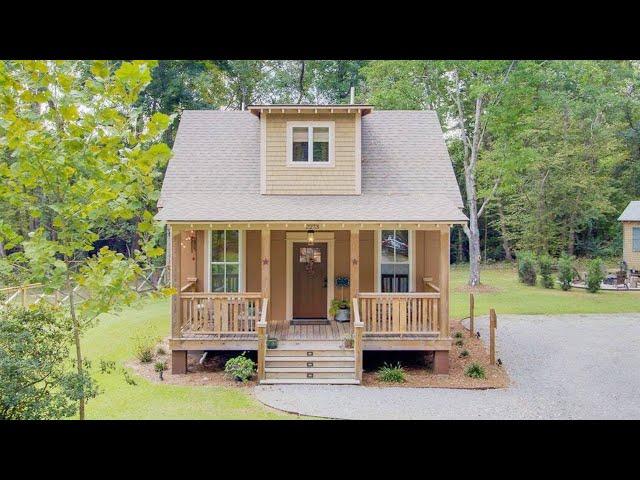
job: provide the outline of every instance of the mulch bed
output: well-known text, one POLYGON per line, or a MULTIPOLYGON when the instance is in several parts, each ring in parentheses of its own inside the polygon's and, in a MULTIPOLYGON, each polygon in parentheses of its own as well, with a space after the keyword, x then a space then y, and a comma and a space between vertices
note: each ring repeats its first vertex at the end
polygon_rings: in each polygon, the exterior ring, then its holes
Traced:
MULTIPOLYGON (((451 324, 451 335, 462 331, 464 345, 460 347, 454 345, 450 351, 450 375, 434 375, 431 369, 431 358, 421 353, 397 352, 382 352, 375 358, 371 352, 365 352, 365 369, 362 386, 389 387, 446 388, 479 389, 506 388, 509 383, 509 377, 504 366, 490 366, 488 351, 481 340, 475 337, 469 338, 469 332, 457 321, 451 324), (376 369, 384 361, 393 364, 400 361, 405 371, 406 379, 405 383, 392 383, 382 382, 377 379, 376 369), (487 379, 474 379, 464 375, 465 368, 475 362, 484 367, 487 379), (459 357, 460 351, 467 349, 469 356, 465 358, 459 357)), ((140 363, 136 358, 126 362, 126 366, 142 377, 152 382, 172 385, 219 386, 246 389, 259 385, 256 376, 247 382, 238 382, 224 375, 224 363, 230 358, 243 352, 220 352, 208 355, 202 365, 199 363, 200 355, 188 355, 188 375, 173 375, 170 370, 171 361, 167 338, 155 347, 160 347, 167 353, 161 354, 156 353, 154 360, 149 363, 140 363), (166 361, 169 369, 163 373, 164 381, 160 380, 153 367, 157 361, 166 361)), ((255 361, 255 351, 246 354, 255 361)))
MULTIPOLYGON (((224 364, 230 358, 243 352, 227 352, 216 354, 209 353, 202 365, 199 362, 201 355, 188 354, 187 364, 188 374, 176 375, 171 374, 171 357, 167 338, 160 343, 155 348, 161 347, 166 353, 162 355, 156 353, 155 359, 149 363, 142 363, 135 359, 126 362, 126 366, 142 377, 152 382, 172 385, 215 386, 233 387, 243 389, 258 386, 257 376, 246 382, 238 382, 226 376, 224 372, 224 364), (164 381, 159 379, 159 374, 155 371, 154 366, 157 361, 166 361, 169 369, 163 372, 164 381)), ((256 352, 247 352, 247 356, 256 360, 251 354, 256 352)))
POLYGON ((451 388, 470 389, 483 389, 506 388, 509 384, 509 379, 505 366, 490 365, 488 350, 480 339, 469 337, 469 331, 463 327, 459 320, 451 324, 451 333, 452 337, 456 332, 462 332, 464 345, 460 347, 454 344, 449 354, 450 364, 450 371, 448 375, 437 375, 432 372, 429 358, 412 356, 407 358, 406 362, 400 361, 405 371, 406 381, 402 383, 389 383, 378 380, 376 372, 376 363, 367 368, 366 358, 362 384, 366 386, 385 387, 451 388), (464 373, 465 369, 474 362, 484 367, 486 379, 478 379, 467 377, 464 373), (458 355, 464 350, 469 351, 469 356, 462 358, 458 355))

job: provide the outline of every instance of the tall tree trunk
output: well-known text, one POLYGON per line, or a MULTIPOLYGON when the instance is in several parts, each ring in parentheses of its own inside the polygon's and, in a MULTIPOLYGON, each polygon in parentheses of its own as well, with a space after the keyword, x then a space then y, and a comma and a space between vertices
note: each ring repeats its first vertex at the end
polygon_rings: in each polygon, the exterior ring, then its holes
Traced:
POLYGON ((575 247, 575 231, 572 225, 569 230, 568 241, 568 254, 572 256, 574 255, 575 247))
POLYGON ((457 255, 456 260, 457 258, 457 263, 460 263, 464 261, 464 260, 463 237, 464 233, 462 228, 458 228, 457 231, 457 255))
POLYGON ((6 256, 5 247, 4 249, 4 244, 1 240, 0 242, 0 258, 5 258, 6 256))
POLYGON ((299 97, 297 101, 297 105, 301 103, 304 96, 304 86, 305 66, 305 62, 303 59, 300 63, 299 88, 299 97))
MULTIPOLYGON (((67 288, 69 292, 69 300, 70 314, 72 322, 72 328, 74 340, 76 357, 76 364, 77 372, 80 378, 83 378, 84 374, 83 369, 83 361, 81 349, 81 338, 80 340, 81 330, 80 325, 75 308, 75 300, 73 288, 73 285, 70 280, 69 273, 67 273, 67 288)), ((85 420, 85 398, 84 391, 83 389, 79 401, 79 420, 85 420)))
POLYGON ((503 206, 501 201, 497 201, 497 209, 499 220, 499 225, 501 236, 502 244, 505 255, 505 260, 509 261, 513 261, 513 257, 510 245, 508 239, 507 234, 506 221, 503 206))

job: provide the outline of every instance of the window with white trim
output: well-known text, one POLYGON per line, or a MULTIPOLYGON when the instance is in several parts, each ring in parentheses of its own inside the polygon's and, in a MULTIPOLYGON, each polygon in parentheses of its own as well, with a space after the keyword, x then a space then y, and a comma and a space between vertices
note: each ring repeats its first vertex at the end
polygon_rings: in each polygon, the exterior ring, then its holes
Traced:
POLYGON ((632 232, 632 248, 633 252, 640 252, 640 227, 633 227, 632 232))
POLYGON ((380 288, 381 292, 409 292, 410 286, 410 251, 409 230, 382 230, 380 236, 380 288))
POLYGON ((211 230, 210 235, 210 291, 219 293, 234 292, 240 292, 241 259, 241 232, 238 230, 211 230))
POLYGON ((334 151, 333 153, 334 122, 287 122, 287 164, 290 166, 331 166, 333 163, 334 151))

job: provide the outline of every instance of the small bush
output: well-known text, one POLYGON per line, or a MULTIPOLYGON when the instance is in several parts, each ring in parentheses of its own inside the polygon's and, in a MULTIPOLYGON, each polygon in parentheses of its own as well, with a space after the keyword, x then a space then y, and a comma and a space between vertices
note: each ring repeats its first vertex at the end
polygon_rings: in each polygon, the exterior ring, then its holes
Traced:
POLYGON ((166 355, 166 350, 161 346, 159 346, 156 351, 156 354, 161 356, 166 355))
POLYGON ((135 357, 142 363, 149 363, 154 360, 155 345, 156 341, 149 337, 144 337, 140 336, 135 338, 135 357))
POLYGON ((159 375, 160 380, 163 380, 163 372, 167 370, 167 363, 164 361, 159 361, 155 363, 154 368, 155 370, 159 375))
POLYGON ((574 276, 574 272, 573 257, 565 253, 562 253, 558 261, 558 279, 561 284, 561 288, 563 291, 567 291, 571 288, 571 284, 573 280, 574 276))
POLYGON ((460 358, 465 358, 469 356, 469 354, 468 350, 464 349, 466 350, 462 350, 459 355, 460 358))
POLYGON ((463 336, 462 332, 458 331, 454 333, 454 338, 460 339, 458 338, 463 338, 463 336))
POLYGON ((520 282, 521 282, 527 285, 533 286, 536 284, 537 276, 535 265, 535 259, 534 255, 530 252, 523 251, 518 253, 517 257, 518 265, 518 275, 520 282))
POLYGON ((116 368, 116 364, 115 361, 103 360, 102 358, 100 361, 100 369, 101 373, 106 374, 110 374, 116 368))
POLYGON ((136 358, 142 363, 150 363, 154 357, 153 348, 149 346, 139 345, 136 349, 136 358))
POLYGON ((225 365, 225 373, 236 380, 244 382, 248 381, 254 374, 256 366, 255 362, 249 358, 248 359, 243 352, 243 354, 232 358, 227 361, 225 365))
POLYGON ((384 363, 383 366, 378 369, 377 376, 380 381, 387 382, 391 382, 400 383, 405 382, 405 372, 403 368, 399 362, 394 366, 384 363))
POLYGON ((603 261, 599 258, 595 258, 588 263, 587 280, 587 290, 591 293, 595 293, 600 290, 602 281, 605 279, 605 275, 603 267, 603 261))
POLYGON ((486 377, 485 371, 483 367, 479 364, 477 363, 472 363, 465 371, 465 375, 472 378, 481 379, 485 379, 486 377))
POLYGON ((541 284, 544 288, 551 289, 554 287, 554 280, 552 276, 552 259, 549 255, 543 254, 538 257, 538 267, 541 279, 540 280, 541 284))
POLYGON ((464 345, 464 341, 460 338, 455 341, 455 345, 460 347, 464 345))

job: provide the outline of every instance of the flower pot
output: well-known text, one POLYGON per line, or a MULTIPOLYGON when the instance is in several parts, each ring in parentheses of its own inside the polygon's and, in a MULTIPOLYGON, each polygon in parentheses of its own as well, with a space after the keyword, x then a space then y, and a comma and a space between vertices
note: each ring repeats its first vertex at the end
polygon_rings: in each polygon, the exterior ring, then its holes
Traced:
POLYGON ((266 345, 267 349, 276 349, 278 345, 278 340, 275 338, 268 338, 266 342, 266 345))
POLYGON ((350 310, 347 308, 339 308, 335 316, 335 320, 341 322, 348 322, 350 319, 350 310))

